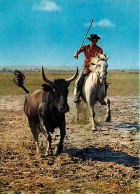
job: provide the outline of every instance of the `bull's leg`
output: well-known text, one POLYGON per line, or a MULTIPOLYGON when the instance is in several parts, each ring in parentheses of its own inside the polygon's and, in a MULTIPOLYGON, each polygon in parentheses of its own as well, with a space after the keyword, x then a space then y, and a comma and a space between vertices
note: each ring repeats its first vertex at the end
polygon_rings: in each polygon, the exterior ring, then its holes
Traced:
POLYGON ((47 130, 45 126, 42 118, 40 116, 40 126, 43 133, 47 139, 47 146, 45 156, 47 156, 51 154, 52 154, 52 147, 51 146, 52 138, 50 134, 47 130))
POLYGON ((38 140, 39 130, 39 123, 36 121, 32 119, 28 118, 29 125, 34 138, 36 147, 36 153, 39 154, 39 144, 38 140))
POLYGON ((64 138, 66 134, 65 126, 65 122, 63 122, 59 128, 60 128, 60 140, 58 146, 57 153, 56 154, 58 155, 62 152, 63 148, 63 144, 64 138))
POLYGON ((51 136, 48 131, 47 141, 48 139, 47 144, 48 142, 45 155, 47 156, 48 155, 52 155, 52 146, 51 148, 52 138, 51 136))

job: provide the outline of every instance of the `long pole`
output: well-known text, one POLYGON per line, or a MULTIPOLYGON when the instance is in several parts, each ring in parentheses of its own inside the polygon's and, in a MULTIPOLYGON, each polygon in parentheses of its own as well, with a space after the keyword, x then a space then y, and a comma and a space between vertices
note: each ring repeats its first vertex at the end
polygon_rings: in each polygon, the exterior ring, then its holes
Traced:
POLYGON ((94 20, 92 19, 91 23, 88 29, 86 34, 85 35, 81 45, 80 48, 82 47, 88 33, 91 27, 94 20))

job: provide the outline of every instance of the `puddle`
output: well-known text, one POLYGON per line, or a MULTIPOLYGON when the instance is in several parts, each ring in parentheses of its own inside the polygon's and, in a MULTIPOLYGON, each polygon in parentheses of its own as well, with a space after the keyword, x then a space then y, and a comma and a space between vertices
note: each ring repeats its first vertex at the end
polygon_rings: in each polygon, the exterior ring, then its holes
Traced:
POLYGON ((140 125, 139 124, 127 123, 121 123, 117 124, 113 123, 111 124, 106 124, 108 125, 104 124, 101 124, 101 126, 105 126, 112 127, 119 129, 126 130, 139 130, 140 129, 140 125))

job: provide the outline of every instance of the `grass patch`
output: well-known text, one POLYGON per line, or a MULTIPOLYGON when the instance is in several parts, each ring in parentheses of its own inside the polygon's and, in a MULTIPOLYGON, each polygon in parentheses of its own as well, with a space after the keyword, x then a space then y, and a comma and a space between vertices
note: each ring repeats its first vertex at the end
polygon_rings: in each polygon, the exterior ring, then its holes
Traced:
MULTIPOLYGON (((108 95, 111 96, 138 96, 139 94, 139 74, 136 70, 135 74, 134 72, 119 72, 109 71, 107 79, 107 81, 111 83, 111 84, 108 89, 108 95)), ((1 71, 0 76, 0 96, 11 95, 22 95, 26 93, 22 90, 23 89, 17 87, 12 80, 13 80, 14 76, 14 74, 12 73, 2 73, 1 71)), ((42 79, 41 72, 33 72, 29 73, 25 73, 26 78, 24 83, 26 88, 30 91, 33 91, 37 89, 41 89, 43 87, 41 87, 44 82, 42 79)), ((46 72, 46 75, 48 79, 53 80, 58 78, 62 78, 66 79, 72 77, 75 72, 46 72)), ((74 90, 75 82, 73 81, 70 86, 69 88, 70 94, 72 94, 74 90)))
POLYGON ((129 72, 125 71, 127 72, 109 72, 108 74, 107 81, 111 83, 111 84, 108 89, 108 95, 111 96, 118 96, 116 95, 123 96, 139 96, 139 76, 138 72, 134 73, 135 72, 129 72))

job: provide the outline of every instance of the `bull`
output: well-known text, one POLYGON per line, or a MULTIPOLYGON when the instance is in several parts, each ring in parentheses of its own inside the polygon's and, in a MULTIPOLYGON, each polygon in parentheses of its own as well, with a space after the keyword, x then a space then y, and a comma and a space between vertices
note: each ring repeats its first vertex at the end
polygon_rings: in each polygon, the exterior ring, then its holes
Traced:
POLYGON ((51 145, 52 141, 52 137, 51 135, 57 127, 60 129, 60 139, 58 145, 57 151, 56 153, 57 155, 61 153, 63 149, 63 143, 66 132, 65 127, 66 129, 65 112, 66 114, 69 110, 69 106, 67 102, 68 94, 68 88, 71 82, 76 79, 76 78, 78 74, 78 67, 75 74, 69 79, 56 79, 53 81, 49 80, 45 75, 43 65, 42 67, 42 74, 43 80, 48 84, 43 84, 42 86, 42 90, 37 90, 31 93, 28 90, 24 85, 24 81, 25 77, 24 74, 17 70, 14 71, 15 76, 14 80, 15 84, 22 88, 27 94, 25 99, 24 106, 24 111, 28 119, 29 126, 33 135, 33 137, 35 141, 36 149, 36 153, 40 153, 39 142, 39 134, 42 132, 45 136, 47 140, 47 146, 45 154, 46 156, 52 154, 52 149, 51 145))

